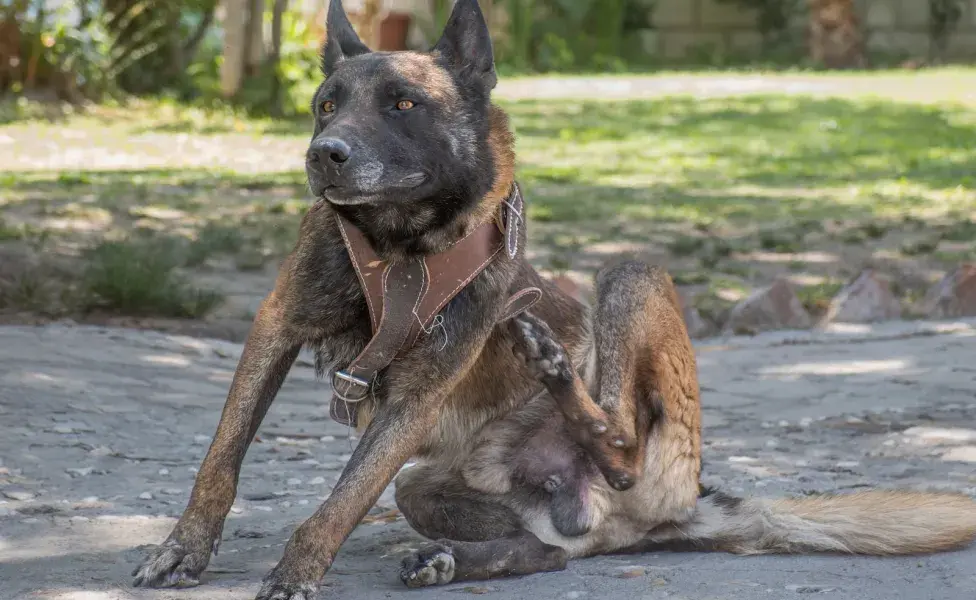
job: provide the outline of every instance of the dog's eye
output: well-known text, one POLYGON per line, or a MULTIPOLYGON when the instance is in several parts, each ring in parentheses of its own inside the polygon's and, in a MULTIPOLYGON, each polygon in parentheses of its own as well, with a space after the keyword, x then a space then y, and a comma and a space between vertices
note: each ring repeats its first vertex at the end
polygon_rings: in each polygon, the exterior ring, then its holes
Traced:
POLYGON ((321 104, 321 108, 323 112, 327 113, 331 113, 335 111, 335 102, 327 100, 321 104))
POLYGON ((398 110, 405 111, 414 108, 415 104, 413 101, 404 99, 397 102, 396 107, 398 110))

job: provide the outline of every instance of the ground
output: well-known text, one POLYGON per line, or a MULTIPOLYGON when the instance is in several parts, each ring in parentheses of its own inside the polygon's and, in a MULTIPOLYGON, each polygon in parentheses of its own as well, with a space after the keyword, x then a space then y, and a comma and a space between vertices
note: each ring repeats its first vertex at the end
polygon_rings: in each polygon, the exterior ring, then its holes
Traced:
MULTIPOLYGON (((131 590, 128 576, 147 544, 161 543, 185 505, 196 469, 208 446, 241 348, 234 343, 151 332, 83 326, 0 327, 0 583, 1 600, 249 600, 281 552, 288 535, 327 496, 355 442, 327 416, 328 386, 315 380, 311 363, 303 357, 293 370, 246 460, 237 501, 224 530, 223 543, 200 588, 177 591, 131 590)), ((821 333, 789 332, 699 342, 705 445, 705 482, 739 495, 772 495, 854 490, 874 486, 956 490, 976 495, 976 320, 949 323, 898 323, 821 333)), ((452 586, 430 591, 407 591, 396 577, 400 557, 422 541, 395 515, 390 489, 341 551, 320 598, 456 598, 467 593, 503 600, 576 598, 779 599, 815 592, 829 598, 963 600, 976 594, 976 548, 934 556, 888 559, 840 557, 752 557, 691 553, 604 557, 572 562, 568 572, 452 586)))
MULTIPOLYGON (((274 122, 154 102, 91 111, 56 122, 16 121, 0 126, 0 321, 11 324, 0 328, 0 600, 250 599, 290 533, 326 497, 356 442, 327 416, 328 385, 315 380, 309 357, 300 358, 249 453, 222 547, 199 588, 180 591, 132 590, 128 576, 146 545, 161 542, 182 510, 214 429, 256 304, 270 288, 277 263, 293 241, 307 199, 299 161, 308 139, 306 122, 274 122)), ((708 318, 720 320, 731 302, 786 273, 815 312, 844 280, 873 265, 892 277, 909 318, 920 291, 961 261, 976 259, 976 70, 862 75, 729 75, 504 80, 498 94, 519 135, 519 173, 531 210, 532 261, 539 269, 585 281, 602 260, 623 253, 666 265, 708 318)), ((957 490, 976 496, 976 320, 947 323, 912 321, 698 341, 704 410, 705 482, 740 495, 804 494, 875 486, 957 490)), ((502 600, 610 597, 751 600, 815 593, 834 598, 967 600, 976 594, 975 549, 935 556, 885 560, 844 557, 733 557, 721 554, 657 554, 574 561, 567 572, 407 593, 395 577, 400 555, 421 541, 396 515, 389 489, 341 552, 320 597, 364 599, 485 595, 502 600)))

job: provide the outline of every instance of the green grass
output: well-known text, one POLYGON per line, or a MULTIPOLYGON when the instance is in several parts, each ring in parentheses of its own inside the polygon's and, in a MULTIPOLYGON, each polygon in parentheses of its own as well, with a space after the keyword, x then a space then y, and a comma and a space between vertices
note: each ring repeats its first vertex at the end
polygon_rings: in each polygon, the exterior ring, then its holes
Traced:
MULTIPOLYGON (((619 245, 667 256, 679 284, 711 292, 732 280, 749 289, 781 273, 805 279, 808 306, 821 307, 828 292, 874 256, 913 261, 934 272, 976 253, 976 98, 960 82, 976 83, 976 71, 956 69, 913 76, 898 73, 805 75, 812 82, 833 81, 849 86, 821 96, 753 94, 729 97, 672 96, 640 100, 502 100, 518 137, 518 176, 527 195, 535 246, 548 250, 538 264, 552 271, 591 270, 619 245)), ((282 121, 251 119, 233 111, 211 112, 164 103, 143 103, 123 108, 103 108, 57 121, 18 121, 0 128, 0 135, 14 139, 21 157, 35 152, 39 163, 47 159, 46 145, 32 151, 32 141, 51 139, 82 154, 89 149, 128 153, 132 160, 124 167, 68 161, 55 170, 9 166, 0 158, 0 244, 31 244, 41 253, 80 257, 91 267, 83 278, 87 296, 105 310, 195 316, 212 310, 217 301, 191 287, 180 272, 213 269, 225 257, 238 271, 259 270, 291 248, 308 201, 301 161, 311 127, 305 119, 282 121), (141 237, 177 240, 176 248, 142 271, 123 259, 141 237), (184 165, 186 139, 214 144, 220 158, 251 150, 268 159, 257 164, 212 163, 205 154, 184 165)), ((712 316, 727 310, 728 299, 703 308, 712 316)), ((19 296, 38 297, 29 284, 19 296)))

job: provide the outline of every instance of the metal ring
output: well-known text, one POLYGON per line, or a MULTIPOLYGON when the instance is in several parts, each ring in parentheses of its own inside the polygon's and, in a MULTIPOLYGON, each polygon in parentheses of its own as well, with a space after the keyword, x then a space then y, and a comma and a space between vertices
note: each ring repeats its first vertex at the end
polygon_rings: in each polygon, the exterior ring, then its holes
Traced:
POLYGON ((363 401, 368 397, 369 391, 371 385, 369 381, 363 379, 352 375, 344 371, 336 371, 333 375, 333 383, 332 381, 333 392, 338 398, 348 403, 357 403, 363 401), (347 397, 340 392, 337 385, 337 379, 345 382, 354 386, 359 386, 364 390, 360 397, 353 398, 347 397))

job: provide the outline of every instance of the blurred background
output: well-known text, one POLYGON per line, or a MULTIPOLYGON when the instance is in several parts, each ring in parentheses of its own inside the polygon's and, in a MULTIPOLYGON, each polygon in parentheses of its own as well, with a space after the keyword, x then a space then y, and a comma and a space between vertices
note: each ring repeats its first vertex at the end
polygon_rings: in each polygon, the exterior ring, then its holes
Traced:
MULTIPOLYGON (((481 0, 494 36, 500 80, 495 98, 512 116, 518 139, 519 173, 531 211, 532 262, 567 288, 586 296, 594 270, 611 255, 632 254, 668 267, 681 290, 693 335, 811 326, 830 320, 863 321, 976 314, 976 77, 976 0, 481 0)), ((0 322, 63 320, 116 323, 242 339, 279 263, 296 239, 299 216, 309 207, 302 158, 309 134, 308 104, 316 85, 328 0, 4 0, 0 7, 0 322)), ((451 0, 346 0, 344 5, 364 40, 379 50, 426 49, 434 42, 452 6, 451 0)))

